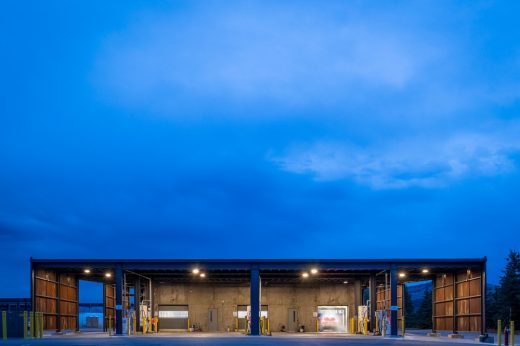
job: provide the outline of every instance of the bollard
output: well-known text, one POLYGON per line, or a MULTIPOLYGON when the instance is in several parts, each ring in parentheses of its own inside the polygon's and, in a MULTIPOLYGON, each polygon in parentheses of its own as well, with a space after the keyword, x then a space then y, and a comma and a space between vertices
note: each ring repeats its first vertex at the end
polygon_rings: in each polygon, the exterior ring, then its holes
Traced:
POLYGON ((109 319, 108 323, 109 321, 108 326, 109 324, 108 328, 109 336, 112 336, 112 318, 109 314, 109 319))
POLYGON ((24 311, 23 314, 23 339, 25 339, 27 338, 28 324, 27 316, 27 311, 24 311))
POLYGON ((511 343, 510 341, 511 346, 514 346, 515 344, 515 328, 514 321, 511 321, 510 324, 510 333, 511 343))
POLYGON ((319 320, 317 317, 316 322, 316 331, 318 334, 319 330, 319 320))
POLYGON ((5 340, 7 339, 7 315, 6 311, 2 311, 2 339, 5 340))
POLYGON ((364 335, 368 335, 368 319, 366 318, 364 318, 363 323, 364 323, 363 326, 363 333, 364 335))
POLYGON ((406 317, 402 316, 402 337, 406 336, 405 335, 405 318, 406 317))
MULTIPOLYGON (((146 322, 146 318, 142 318, 141 320, 142 326, 142 331, 143 335, 146 334, 147 327, 146 322)), ((188 320, 188 326, 189 324, 189 318, 188 320)))
POLYGON ((350 332, 351 334, 355 334, 354 325, 355 325, 354 323, 354 319, 353 316, 350 320, 350 332))
POLYGON ((501 346, 502 344, 502 322, 503 321, 499 320, 497 322, 497 346, 501 346))
POLYGON ((30 325, 30 337, 33 338, 34 338, 35 334, 35 327, 34 312, 32 311, 30 311, 30 317, 29 315, 30 325))
POLYGON ((267 322, 267 324, 268 334, 271 335, 270 325, 270 321, 268 317, 267 322))
POLYGON ((137 326, 137 322, 136 317, 134 312, 133 319, 133 335, 136 335, 137 326))

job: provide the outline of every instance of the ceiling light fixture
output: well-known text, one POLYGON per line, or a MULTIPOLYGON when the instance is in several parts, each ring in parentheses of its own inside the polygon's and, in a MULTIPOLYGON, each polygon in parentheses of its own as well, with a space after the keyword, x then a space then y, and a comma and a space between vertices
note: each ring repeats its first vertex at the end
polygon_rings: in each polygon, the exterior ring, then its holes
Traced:
POLYGON ((303 278, 308 278, 309 276, 310 275, 306 272, 302 273, 302 275, 303 278))
POLYGON ((314 275, 318 273, 318 269, 314 268, 312 268, 310 272, 314 275))
POLYGON ((111 273, 107 272, 105 275, 105 277, 109 278, 113 275, 111 273))
POLYGON ((89 269, 84 269, 84 273, 87 274, 91 273, 91 270, 89 269))
POLYGON ((197 268, 196 268, 192 270, 192 273, 195 274, 199 274, 200 270, 197 268))

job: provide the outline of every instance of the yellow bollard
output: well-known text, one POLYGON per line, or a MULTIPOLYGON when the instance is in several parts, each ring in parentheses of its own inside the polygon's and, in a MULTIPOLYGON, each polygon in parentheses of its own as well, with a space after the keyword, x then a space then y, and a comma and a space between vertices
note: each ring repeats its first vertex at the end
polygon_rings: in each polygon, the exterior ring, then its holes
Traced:
POLYGON ((514 321, 511 321, 510 324, 510 345, 513 346, 515 345, 515 326, 514 321))
MULTIPOLYGON (((146 334, 147 330, 147 321, 145 317, 144 318, 143 317, 141 321, 142 323, 142 333, 145 334, 146 334)), ((189 321, 188 319, 188 323, 189 325, 189 321)))
POLYGON ((270 321, 268 317, 267 322, 267 324, 268 334, 271 335, 270 326, 270 321))
POLYGON ((133 335, 136 335, 137 326, 137 322, 135 312, 133 315, 133 335))
POLYGON ((355 333, 354 328, 354 318, 351 318, 350 321, 350 334, 354 334, 355 333))
POLYGON ((501 346, 502 342, 502 322, 503 321, 499 320, 497 322, 497 346, 501 346))
POLYGON ((376 335, 379 334, 380 334, 379 327, 379 321, 376 313, 375 320, 375 328, 374 328, 376 335))
POLYGON ((402 337, 406 336, 405 335, 405 318, 406 317, 402 316, 402 337))
POLYGON ((27 311, 24 311, 23 314, 23 339, 26 339, 27 337, 28 323, 27 316, 27 311))
POLYGON ((127 335, 131 335, 131 332, 130 325, 131 327, 130 322, 130 318, 127 318, 127 335))
POLYGON ((108 328, 109 334, 109 336, 112 336, 112 316, 109 316, 109 322, 108 320, 109 324, 108 322, 109 326, 108 328))
POLYGON ((319 320, 320 319, 316 318, 316 332, 319 333, 319 320))
POLYGON ((7 315, 6 311, 2 311, 2 338, 3 340, 7 340, 7 315))
POLYGON ((188 331, 190 332, 191 331, 190 328, 190 321, 189 317, 187 321, 188 327, 188 331))
POLYGON ((30 322, 30 334, 31 338, 34 338, 35 336, 35 324, 34 313, 32 310, 30 313, 30 318, 29 316, 30 322))

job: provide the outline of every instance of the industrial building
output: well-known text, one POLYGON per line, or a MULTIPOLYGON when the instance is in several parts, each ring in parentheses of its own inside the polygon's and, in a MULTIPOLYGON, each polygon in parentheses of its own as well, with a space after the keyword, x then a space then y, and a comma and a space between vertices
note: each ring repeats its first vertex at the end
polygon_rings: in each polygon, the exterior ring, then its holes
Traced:
POLYGON ((31 259, 31 302, 35 312, 43 312, 45 330, 79 330, 79 279, 104 283, 103 306, 105 329, 114 326, 116 334, 124 334, 127 319, 135 319, 139 330, 148 317, 158 318, 157 332, 187 331, 232 332, 245 330, 252 335, 258 335, 268 327, 272 332, 327 332, 352 333, 353 324, 366 318, 369 331, 383 330, 390 335, 399 335, 399 323, 403 316, 403 284, 412 281, 432 280, 433 294, 433 332, 446 330, 455 334, 460 331, 486 332, 485 318, 486 258, 471 259, 403 259, 343 260, 339 259, 303 260, 290 259, 276 260, 191 260, 107 260, 91 259, 73 260, 31 259))

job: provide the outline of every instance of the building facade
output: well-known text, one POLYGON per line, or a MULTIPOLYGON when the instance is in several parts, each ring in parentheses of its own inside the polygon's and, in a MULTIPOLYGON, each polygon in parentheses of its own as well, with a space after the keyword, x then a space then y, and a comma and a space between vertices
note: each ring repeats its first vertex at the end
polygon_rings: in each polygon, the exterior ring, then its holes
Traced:
POLYGON ((353 317, 356 322, 365 317, 371 331, 377 328, 376 316, 386 316, 388 334, 398 335, 398 327, 403 314, 403 284, 412 281, 432 280, 433 286, 433 330, 464 331, 486 332, 485 319, 486 258, 470 259, 450 259, 296 260, 71 260, 31 259, 31 301, 35 311, 45 313, 45 329, 79 329, 79 280, 97 281, 104 284, 103 307, 105 329, 113 325, 117 334, 122 334, 126 318, 136 318, 139 326, 144 318, 157 317, 159 332, 190 330, 218 332, 246 330, 253 335, 259 335, 268 322, 270 331, 347 332, 351 332, 353 317))

